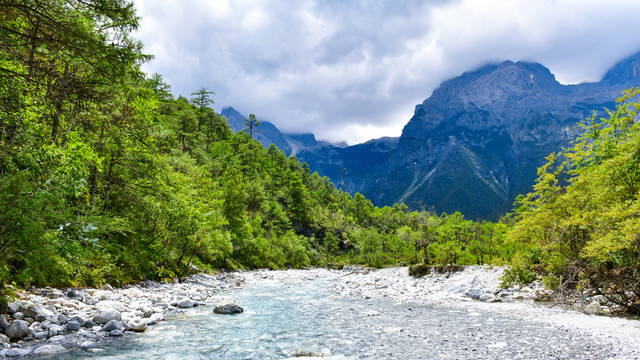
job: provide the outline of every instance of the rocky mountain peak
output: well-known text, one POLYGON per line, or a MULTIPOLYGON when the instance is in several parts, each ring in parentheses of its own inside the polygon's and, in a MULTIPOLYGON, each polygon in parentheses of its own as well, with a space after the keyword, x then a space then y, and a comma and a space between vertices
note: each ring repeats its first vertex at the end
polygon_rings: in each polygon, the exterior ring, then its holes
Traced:
POLYGON ((628 87, 637 86, 640 82, 640 52, 639 52, 619 62, 610 70, 606 74, 601 82, 607 85, 620 85, 628 87))

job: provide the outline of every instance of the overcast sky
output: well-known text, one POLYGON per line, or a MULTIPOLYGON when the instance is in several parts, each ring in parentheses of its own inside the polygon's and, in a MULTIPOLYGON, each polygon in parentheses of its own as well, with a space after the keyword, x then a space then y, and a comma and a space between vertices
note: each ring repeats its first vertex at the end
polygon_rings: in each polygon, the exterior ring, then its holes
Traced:
POLYGON ((159 72, 171 86, 174 94, 188 97, 203 86, 214 92, 215 110, 231 105, 246 116, 252 112, 261 120, 268 120, 287 133, 313 132, 320 139, 357 143, 384 136, 399 136, 403 127, 412 116, 415 105, 421 103, 443 81, 488 63, 506 60, 539 62, 551 69, 559 81, 565 84, 599 80, 618 60, 640 51, 640 1, 636 0, 481 0, 448 1, 444 0, 269 0, 134 0, 142 21, 136 37, 144 42, 146 53, 155 55, 155 59, 143 66, 148 73, 159 72))

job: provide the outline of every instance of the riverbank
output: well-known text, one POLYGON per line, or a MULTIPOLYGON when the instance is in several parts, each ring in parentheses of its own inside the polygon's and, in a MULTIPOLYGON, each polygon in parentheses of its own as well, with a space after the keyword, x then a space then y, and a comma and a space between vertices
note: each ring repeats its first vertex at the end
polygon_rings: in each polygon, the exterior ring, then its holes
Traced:
MULTIPOLYGON (((568 309, 546 302, 551 292, 545 289, 541 283, 537 282, 528 287, 517 287, 505 290, 500 288, 501 277, 504 269, 497 267, 472 266, 456 273, 428 275, 418 279, 408 276, 407 268, 393 268, 369 271, 355 270, 340 277, 334 288, 340 295, 376 299, 382 299, 402 303, 430 304, 434 306, 466 311, 470 313, 480 312, 493 314, 496 318, 506 317, 518 320, 524 325, 532 323, 546 324, 549 328, 564 329, 568 334, 579 333, 588 336, 596 347, 605 350, 606 358, 613 359, 640 359, 640 322, 636 319, 588 314, 572 309, 568 309)), ((585 302, 585 310, 590 311, 598 299, 585 302)))
POLYGON ((109 340, 144 332, 147 328, 165 320, 165 315, 178 313, 194 307, 231 305, 234 301, 220 295, 225 291, 242 285, 244 278, 241 273, 225 273, 217 275, 198 274, 187 278, 181 283, 177 279, 172 283, 159 283, 147 281, 120 289, 114 289, 111 285, 106 285, 99 289, 56 289, 48 288, 17 292, 18 299, 8 305, 8 317, 0 315, 0 357, 20 357, 30 355, 55 355, 81 349, 90 352, 101 351, 103 346, 108 346, 109 340))

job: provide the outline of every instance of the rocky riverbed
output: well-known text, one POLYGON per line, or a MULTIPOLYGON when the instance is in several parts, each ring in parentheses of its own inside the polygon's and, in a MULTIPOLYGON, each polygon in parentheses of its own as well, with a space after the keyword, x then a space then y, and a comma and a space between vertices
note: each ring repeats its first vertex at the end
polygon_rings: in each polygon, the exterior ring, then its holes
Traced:
POLYGON ((186 359, 207 357, 216 358, 315 358, 331 359, 466 358, 491 359, 534 358, 555 359, 640 359, 640 324, 637 320, 595 315, 553 307, 535 300, 546 300, 551 293, 537 282, 527 286, 504 290, 499 288, 503 268, 469 267, 460 272, 431 275, 420 278, 409 277, 407 267, 376 270, 349 268, 338 271, 321 269, 251 272, 193 276, 180 283, 160 284, 148 281, 125 289, 44 289, 23 293, 21 298, 10 306, 10 314, 2 325, 0 357, 46 354, 53 356, 127 358, 154 356, 186 359), (235 298, 246 311, 232 318, 214 314, 214 307, 240 309, 228 296, 235 298))
POLYGON ((210 306, 218 313, 222 314, 243 311, 230 299, 219 294, 222 292, 239 286, 245 281, 240 273, 226 273, 221 275, 209 275, 201 274, 189 277, 180 282, 176 279, 173 283, 159 283, 148 281, 121 289, 114 289, 111 285, 106 285, 99 289, 56 289, 48 288, 19 292, 17 300, 9 304, 7 317, 0 315, 0 357, 19 357, 31 355, 55 355, 81 349, 88 352, 101 351, 102 346, 108 346, 109 341, 123 336, 127 333, 137 333, 146 332, 147 328, 165 320, 165 315, 178 313, 195 307, 210 306))

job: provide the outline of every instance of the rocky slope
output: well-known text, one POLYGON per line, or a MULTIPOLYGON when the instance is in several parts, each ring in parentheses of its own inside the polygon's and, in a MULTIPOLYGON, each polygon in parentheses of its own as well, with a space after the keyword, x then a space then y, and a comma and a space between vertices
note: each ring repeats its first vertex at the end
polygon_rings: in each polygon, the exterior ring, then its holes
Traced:
POLYGON ((579 132, 578 122, 598 111, 613 108, 620 91, 640 83, 640 53, 618 63, 600 82, 575 85, 561 85, 547 68, 539 64, 507 61, 500 64, 489 65, 445 82, 424 102, 416 106, 414 115, 404 128, 396 147, 388 140, 384 152, 369 143, 341 149, 325 147, 299 153, 297 158, 308 163, 311 169, 328 176, 338 185, 343 180, 336 176, 336 168, 346 167, 347 191, 359 191, 380 206, 405 201, 412 209, 431 208, 438 213, 460 211, 468 218, 494 220, 511 209, 515 196, 529 191, 536 177, 536 172, 548 154, 570 144, 579 132))

